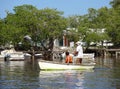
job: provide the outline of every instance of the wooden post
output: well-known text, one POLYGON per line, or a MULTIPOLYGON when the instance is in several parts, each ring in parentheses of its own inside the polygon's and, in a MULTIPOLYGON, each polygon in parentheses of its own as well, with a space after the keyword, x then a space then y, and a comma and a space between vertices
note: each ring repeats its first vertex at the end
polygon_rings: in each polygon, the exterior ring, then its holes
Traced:
POLYGON ((106 57, 106 50, 104 50, 104 57, 106 57))
POLYGON ((116 57, 117 59, 120 52, 116 51, 115 56, 116 54, 116 57))
POLYGON ((35 52, 33 47, 31 48, 32 50, 31 49, 32 53, 32 57, 31 60, 34 61, 35 57, 34 58, 35 52))

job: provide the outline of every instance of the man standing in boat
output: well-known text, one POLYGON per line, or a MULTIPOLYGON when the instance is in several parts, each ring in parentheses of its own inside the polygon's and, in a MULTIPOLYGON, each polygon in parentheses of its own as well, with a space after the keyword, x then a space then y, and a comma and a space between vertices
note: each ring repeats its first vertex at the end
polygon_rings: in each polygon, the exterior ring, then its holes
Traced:
POLYGON ((81 45, 81 42, 79 40, 77 43, 76 41, 77 48, 76 46, 76 50, 74 54, 75 55, 74 60, 77 62, 75 63, 80 63, 81 64, 82 63, 83 53, 83 49, 81 45))

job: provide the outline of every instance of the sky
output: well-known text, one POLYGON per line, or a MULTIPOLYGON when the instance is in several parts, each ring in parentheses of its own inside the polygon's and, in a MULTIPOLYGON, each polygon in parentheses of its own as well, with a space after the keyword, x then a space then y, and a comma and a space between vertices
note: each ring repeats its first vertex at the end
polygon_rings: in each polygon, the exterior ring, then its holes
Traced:
POLYGON ((88 13, 88 9, 91 8, 93 8, 98 9, 106 6, 106 7, 110 8, 112 6, 108 3, 112 0, 0 0, 0 18, 5 18, 6 16, 6 11, 10 11, 8 12, 13 13, 13 10, 15 6, 20 6, 26 4, 35 6, 38 9, 42 9, 46 8, 57 9, 59 11, 63 11, 64 13, 63 15, 66 17, 74 15, 83 15, 88 13))

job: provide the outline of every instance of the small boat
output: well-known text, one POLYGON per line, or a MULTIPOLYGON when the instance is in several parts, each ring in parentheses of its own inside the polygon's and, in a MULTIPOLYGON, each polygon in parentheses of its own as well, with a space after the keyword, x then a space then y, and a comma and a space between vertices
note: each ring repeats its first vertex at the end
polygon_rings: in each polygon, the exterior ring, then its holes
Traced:
POLYGON ((23 61, 25 58, 23 53, 21 52, 12 52, 14 53, 9 53, 8 56, 8 60, 11 61, 23 61))
POLYGON ((28 58, 29 57, 30 59, 31 55, 30 54, 21 52, 18 52, 12 49, 8 50, 5 50, 1 51, 1 53, 0 58, 3 59, 5 60, 3 61, 22 61, 28 58))
POLYGON ((41 70, 87 70, 94 69, 94 65, 81 65, 69 64, 55 63, 50 62, 46 61, 39 61, 38 64, 39 62, 39 66, 41 70))

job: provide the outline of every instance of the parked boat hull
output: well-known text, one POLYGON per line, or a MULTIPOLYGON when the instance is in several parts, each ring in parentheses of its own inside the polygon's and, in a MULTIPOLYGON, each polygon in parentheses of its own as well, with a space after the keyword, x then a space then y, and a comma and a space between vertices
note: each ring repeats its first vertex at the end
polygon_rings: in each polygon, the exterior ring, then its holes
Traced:
POLYGON ((1 60, 8 61, 24 61, 26 59, 30 59, 31 57, 31 55, 27 53, 20 52, 8 50, 3 50, 0 55, 0 62, 1 60))

